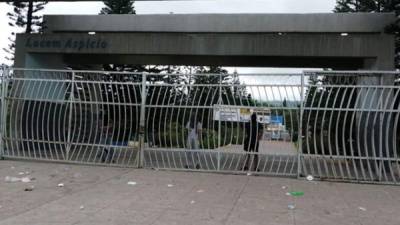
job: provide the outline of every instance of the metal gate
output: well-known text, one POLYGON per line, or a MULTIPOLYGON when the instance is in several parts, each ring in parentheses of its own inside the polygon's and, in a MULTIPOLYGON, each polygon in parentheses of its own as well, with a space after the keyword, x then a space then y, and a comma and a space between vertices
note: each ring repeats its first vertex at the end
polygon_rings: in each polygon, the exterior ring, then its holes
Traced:
POLYGON ((399 105, 400 101, 398 81, 399 74, 395 72, 363 72, 359 71, 341 72, 304 72, 305 83, 304 88, 306 93, 302 111, 302 132, 304 136, 300 155, 303 175, 311 174, 322 179, 375 183, 399 184, 400 180, 399 117, 400 110, 399 105))
POLYGON ((159 83, 153 82, 147 85, 147 96, 145 108, 146 114, 146 144, 144 150, 144 167, 185 170, 213 171, 235 173, 250 173, 287 176, 297 176, 298 172, 297 143, 301 98, 301 74, 266 75, 258 74, 251 75, 227 74, 194 74, 184 75, 151 75, 163 80, 159 83), (253 113, 257 113, 257 118, 259 125, 262 129, 262 138, 256 135, 250 135, 246 140, 246 125, 253 113), (247 152, 243 150, 246 141, 254 141, 259 143, 259 148, 247 152))
POLYGON ((311 175, 318 178, 347 181, 400 184, 398 123, 400 98, 396 72, 307 72, 300 74, 160 74, 94 71, 4 69, 1 75, 1 156, 5 158, 18 158, 131 167, 140 167, 160 169, 244 173, 297 177, 311 175), (254 113, 256 122, 250 122, 254 113))
POLYGON ((138 163, 139 148, 137 144, 141 101, 141 93, 142 83, 140 74, 127 74, 81 71, 41 70, 12 69, 6 71, 2 81, 2 143, 3 157, 10 158, 19 158, 68 162, 75 162, 89 164, 101 164, 137 167, 138 163))

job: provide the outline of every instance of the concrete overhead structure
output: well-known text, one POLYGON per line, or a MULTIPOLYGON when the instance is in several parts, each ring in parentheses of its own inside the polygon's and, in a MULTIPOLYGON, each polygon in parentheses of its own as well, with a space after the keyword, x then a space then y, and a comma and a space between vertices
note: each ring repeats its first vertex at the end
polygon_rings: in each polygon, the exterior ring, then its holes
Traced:
POLYGON ((385 27, 396 19, 393 13, 373 13, 339 14, 327 13, 329 14, 216 14, 124 15, 90 15, 79 16, 49 15, 45 16, 47 30, 42 34, 17 34, 17 42, 15 66, 33 68, 57 68, 74 67, 79 68, 83 65, 96 66, 107 63, 116 64, 201 65, 236 66, 277 67, 317 67, 348 70, 359 69, 390 70, 394 69, 394 36, 383 32, 385 27))

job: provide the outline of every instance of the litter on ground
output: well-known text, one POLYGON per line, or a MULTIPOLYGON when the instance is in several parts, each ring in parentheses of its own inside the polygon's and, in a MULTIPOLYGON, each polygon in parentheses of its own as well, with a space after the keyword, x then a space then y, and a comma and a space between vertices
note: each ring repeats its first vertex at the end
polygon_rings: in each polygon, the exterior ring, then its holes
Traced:
POLYGON ((33 191, 34 190, 34 186, 32 186, 25 188, 24 191, 33 191))
POLYGON ((135 186, 137 183, 133 181, 130 181, 126 184, 133 186, 135 186))
POLYGON ((166 185, 169 187, 173 187, 175 185, 171 184, 166 185))
POLYGON ((21 178, 9 176, 6 176, 4 180, 7 183, 12 183, 19 182, 28 183, 32 181, 33 180, 35 179, 33 178, 25 177, 21 178))
POLYGON ((21 180, 21 178, 16 177, 6 176, 4 180, 5 182, 9 183, 20 182, 21 180))
POLYGON ((32 180, 28 177, 23 177, 22 179, 21 177, 21 182, 26 183, 32 182, 30 181, 32 180))
POLYGON ((366 208, 363 207, 359 207, 359 210, 363 211, 367 211, 366 208))
POLYGON ((289 204, 288 207, 289 210, 294 210, 296 208, 295 205, 291 204, 289 204))
POLYGON ((58 186, 59 187, 64 187, 64 184, 63 183, 59 183, 58 186))
POLYGON ((292 191, 294 192, 289 192, 291 196, 298 197, 305 195, 304 194, 304 192, 296 191, 292 191))

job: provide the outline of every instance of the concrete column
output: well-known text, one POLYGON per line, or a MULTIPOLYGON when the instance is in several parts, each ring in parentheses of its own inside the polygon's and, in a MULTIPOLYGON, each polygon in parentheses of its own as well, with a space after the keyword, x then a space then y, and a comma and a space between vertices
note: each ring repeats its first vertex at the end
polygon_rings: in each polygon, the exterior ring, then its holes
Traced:
MULTIPOLYGON (((397 127, 394 123, 395 119, 395 114, 391 112, 385 112, 385 110, 390 110, 394 101, 395 92, 389 88, 379 88, 379 86, 387 86, 394 85, 394 74, 385 73, 382 71, 390 71, 394 70, 394 53, 383 55, 375 59, 365 59, 364 69, 375 71, 381 71, 382 73, 360 75, 356 84, 370 86, 361 89, 359 95, 359 100, 356 107, 361 110, 365 110, 357 113, 357 124, 359 124, 357 136, 361 145, 362 156, 366 156, 378 158, 394 157, 393 141, 396 141, 394 129, 397 127)), ((391 162, 387 160, 363 160, 362 164, 367 169, 373 171, 376 179, 384 179, 383 173, 390 177, 391 169, 391 162)))

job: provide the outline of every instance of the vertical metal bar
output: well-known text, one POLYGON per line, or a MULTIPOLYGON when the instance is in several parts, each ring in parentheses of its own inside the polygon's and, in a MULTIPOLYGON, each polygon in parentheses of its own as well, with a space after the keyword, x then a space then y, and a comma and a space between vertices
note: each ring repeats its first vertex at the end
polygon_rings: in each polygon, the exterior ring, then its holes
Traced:
MULTIPOLYGON (((385 92, 385 88, 381 87, 383 88, 380 88, 381 91, 380 96, 378 100, 378 104, 377 113, 379 113, 379 123, 378 127, 379 135, 379 139, 378 137, 379 142, 378 146, 379 150, 379 156, 378 156, 380 159, 378 177, 379 181, 382 181, 382 176, 385 175, 385 170, 384 166, 385 164, 385 160, 381 159, 383 158, 383 151, 382 147, 383 143, 382 144, 383 136, 382 132, 383 128, 383 119, 384 109, 385 111, 384 104, 380 101, 382 100, 382 96, 385 92)), ((379 86, 384 86, 385 84, 384 78, 384 74, 382 73, 377 76, 380 76, 379 86)), ((391 156, 387 155, 386 157, 388 158, 391 156)), ((385 99, 389 97, 390 96, 384 96, 386 97, 385 99)), ((389 159, 388 162, 390 163, 389 159)))
POLYGON ((140 150, 139 163, 138 167, 141 168, 144 166, 144 152, 145 148, 144 144, 145 124, 145 114, 146 94, 146 74, 144 73, 142 73, 142 78, 141 97, 141 104, 140 113, 139 132, 139 140, 140 150))
POLYGON ((67 138, 66 157, 65 161, 66 160, 69 160, 69 153, 71 149, 71 143, 72 129, 72 125, 73 107, 74 95, 74 91, 75 81, 74 83, 75 77, 75 73, 73 70, 71 76, 71 89, 69 105, 69 112, 67 138))
POLYGON ((8 68, 4 68, 4 73, 2 74, 1 81, 2 81, 1 88, 2 88, 1 93, 1 106, 0 104, 1 110, 1 117, 0 126, 1 124, 0 131, 0 159, 3 159, 5 153, 4 144, 6 122, 7 114, 7 105, 5 101, 7 92, 7 81, 9 74, 9 70, 8 68))
POLYGON ((304 105, 304 77, 305 73, 303 72, 301 75, 300 100, 300 110, 299 123, 298 128, 299 126, 298 133, 298 143, 297 166, 297 178, 300 178, 301 174, 301 157, 303 149, 302 142, 302 135, 303 137, 302 130, 303 117, 304 105))
MULTIPOLYGON (((220 171, 221 152, 221 117, 220 115, 218 122, 218 141, 217 164, 217 171, 220 171)), ((220 72, 219 77, 219 90, 218 107, 220 108, 222 104, 222 75, 220 72)), ((219 113, 221 112, 218 109, 219 113)))

